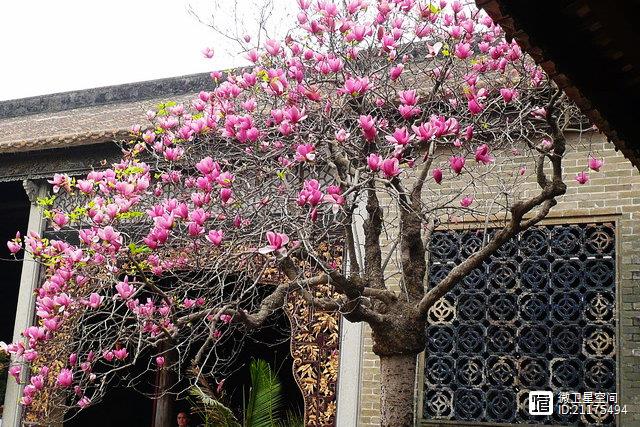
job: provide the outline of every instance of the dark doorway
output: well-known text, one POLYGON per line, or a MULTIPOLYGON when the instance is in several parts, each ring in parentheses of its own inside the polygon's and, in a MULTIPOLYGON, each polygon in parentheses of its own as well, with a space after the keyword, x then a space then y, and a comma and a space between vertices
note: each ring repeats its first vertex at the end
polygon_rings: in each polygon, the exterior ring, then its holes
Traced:
MULTIPOLYGON (((20 231, 23 236, 25 235, 28 221, 30 204, 21 182, 5 182, 0 184, 0 340, 8 343, 12 341, 14 324, 16 312, 23 253, 18 253, 18 262, 12 257, 5 242, 15 237, 16 231, 20 231)), ((0 402, 4 401, 7 376, 6 360, 0 360, 0 402)))

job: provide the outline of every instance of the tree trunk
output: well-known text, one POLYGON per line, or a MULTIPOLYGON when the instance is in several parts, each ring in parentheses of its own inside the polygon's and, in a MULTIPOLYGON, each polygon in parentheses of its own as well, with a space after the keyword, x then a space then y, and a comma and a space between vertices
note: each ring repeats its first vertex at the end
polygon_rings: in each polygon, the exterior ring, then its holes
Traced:
POLYGON ((416 354, 398 355, 380 356, 381 384, 381 427, 409 427, 413 425, 414 409, 415 377, 416 373, 416 354))

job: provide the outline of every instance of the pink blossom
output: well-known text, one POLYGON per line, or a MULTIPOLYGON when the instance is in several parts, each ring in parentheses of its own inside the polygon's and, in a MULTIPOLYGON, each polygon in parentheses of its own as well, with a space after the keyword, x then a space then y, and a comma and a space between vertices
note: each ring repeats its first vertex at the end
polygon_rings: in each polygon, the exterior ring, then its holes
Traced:
POLYGON ((386 140, 394 144, 401 145, 403 146, 408 144, 415 136, 409 134, 406 127, 401 128, 396 128, 392 135, 384 137, 386 140))
POLYGON ((102 300, 102 296, 101 296, 97 293, 93 292, 95 293, 91 293, 89 297, 88 306, 95 309, 99 307, 101 304, 102 300))
POLYGON ((113 351, 113 353, 114 357, 118 360, 123 360, 127 358, 128 357, 128 353, 127 349, 123 347, 124 348, 117 349, 113 351))
POLYGON ((456 156, 452 156, 449 160, 451 169, 457 174, 459 175, 461 172, 463 168, 465 163, 465 159, 464 157, 456 156))
POLYGON ((135 286, 130 285, 129 282, 128 276, 125 276, 124 280, 118 283, 115 287, 117 291, 121 298, 125 300, 129 298, 136 290, 135 286))
POLYGON ((377 134, 377 130, 375 126, 375 119, 370 115, 360 115, 359 120, 359 124, 362 130, 365 140, 372 141, 376 138, 377 134))
POLYGON ((299 144, 296 149, 296 153, 295 157, 296 161, 301 162, 310 161, 310 162, 315 160, 315 146, 312 144, 299 144))
POLYGON ((283 250, 285 246, 289 243, 289 238, 286 234, 269 231, 266 235, 269 245, 268 245, 257 250, 262 254, 267 254, 274 251, 279 251, 283 250))
POLYGON ((41 390, 44 386, 44 379, 43 375, 35 375, 30 378, 30 382, 33 387, 37 390, 41 390))
POLYGON ((492 163, 495 159, 491 156, 489 154, 489 147, 487 144, 483 144, 478 147, 477 148, 475 152, 475 159, 478 163, 482 163, 486 165, 492 163))
POLYGON ((277 56, 280 52, 281 48, 280 43, 276 40, 270 39, 265 42, 265 47, 268 53, 273 56, 277 56))
POLYGON ((12 365, 9 369, 9 375, 13 376, 17 383, 18 382, 20 381, 20 375, 22 371, 22 369, 20 365, 12 365))
POLYGON ((16 236, 14 239, 7 242, 7 246, 11 254, 15 254, 21 250, 22 249, 20 232, 16 232, 16 236))
POLYGON ((339 142, 345 142, 350 135, 345 129, 341 128, 335 134, 336 140, 339 142))
POLYGON ((404 69, 404 65, 402 64, 398 64, 390 69, 390 77, 392 81, 393 81, 397 80, 400 76, 404 69))
POLYGON ((214 56, 214 52, 212 48, 208 47, 204 47, 201 52, 205 58, 210 59, 214 56))
POLYGON ((221 314, 219 317, 222 322, 226 324, 230 323, 232 319, 232 316, 228 314, 221 314))
POLYGON ((474 200, 473 197, 469 196, 465 196, 460 200, 460 204, 463 208, 467 208, 468 207, 472 204, 474 200))
POLYGON ((220 198, 223 204, 226 204, 231 199, 233 195, 233 191, 231 189, 227 188, 222 188, 220 191, 220 198))
POLYGON ((354 97, 364 95, 371 86, 367 77, 362 78, 358 77, 356 78, 350 78, 346 79, 344 86, 338 92, 341 94, 348 94, 354 97))
POLYGON ((592 156, 589 157, 588 165, 591 170, 598 172, 603 165, 604 164, 604 160, 598 159, 592 156))
POLYGON ((164 367, 165 363, 165 357, 161 356, 157 356, 155 360, 156 361, 156 365, 160 368, 164 367))
POLYGON ((484 107, 479 101, 477 97, 473 97, 468 100, 468 108, 472 115, 476 115, 483 111, 484 107))
POLYGON ((58 212, 54 214, 53 219, 52 219, 57 228, 63 228, 69 222, 69 218, 65 214, 58 212))
POLYGON ((576 182, 577 182, 582 185, 583 184, 587 183, 589 180, 589 174, 583 171, 579 173, 578 173, 575 178, 576 182))
POLYGON ((500 93, 505 103, 509 103, 510 102, 518 96, 518 93, 516 89, 508 88, 502 88, 501 90, 500 88, 500 93))
POLYGON ((73 375, 71 370, 63 367, 57 377, 56 385, 59 387, 63 388, 67 388, 72 384, 73 380, 73 375))
POLYGON ((401 91, 398 93, 399 99, 401 103, 406 105, 413 106, 417 104, 419 98, 417 94, 416 90, 404 90, 406 91, 401 91))
POLYGON ((435 168, 432 172, 432 176, 434 180, 437 184, 440 184, 443 178, 443 172, 441 168, 435 168))
POLYGON ((455 47, 454 52, 457 57, 461 59, 466 59, 473 55, 473 52, 469 43, 458 43, 455 47))
POLYGON ((386 178, 390 179, 400 174, 399 163, 398 158, 390 158, 384 160, 381 165, 380 168, 386 178))
POLYGON ((379 170, 381 165, 383 161, 382 157, 380 155, 373 153, 371 153, 367 158, 367 164, 371 171, 375 172, 379 170))
POLYGON ((206 237, 206 238, 209 242, 215 246, 220 246, 224 237, 224 232, 221 230, 210 230, 206 237))
POLYGON ((91 405, 91 401, 88 397, 84 396, 83 396, 78 400, 77 405, 82 409, 84 409, 91 405))

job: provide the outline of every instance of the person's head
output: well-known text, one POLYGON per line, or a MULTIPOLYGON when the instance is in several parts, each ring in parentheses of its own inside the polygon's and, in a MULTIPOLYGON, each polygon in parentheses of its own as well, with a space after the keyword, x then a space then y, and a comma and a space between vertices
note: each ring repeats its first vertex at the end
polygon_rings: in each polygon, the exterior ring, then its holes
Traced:
POLYGON ((185 427, 189 425, 189 417, 187 413, 183 411, 182 411, 177 414, 177 423, 179 427, 185 427))

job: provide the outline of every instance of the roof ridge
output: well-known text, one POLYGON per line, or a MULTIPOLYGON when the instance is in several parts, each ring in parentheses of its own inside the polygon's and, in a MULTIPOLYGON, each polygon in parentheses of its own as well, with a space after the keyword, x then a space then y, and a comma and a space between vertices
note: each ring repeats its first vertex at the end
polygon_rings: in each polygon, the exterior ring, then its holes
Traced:
POLYGON ((161 96, 172 96, 197 92, 211 86, 212 81, 208 72, 188 75, 114 85, 43 95, 11 100, 0 101, 0 119, 5 119, 42 113, 60 112, 80 108, 118 103, 141 101, 157 98, 161 96))

